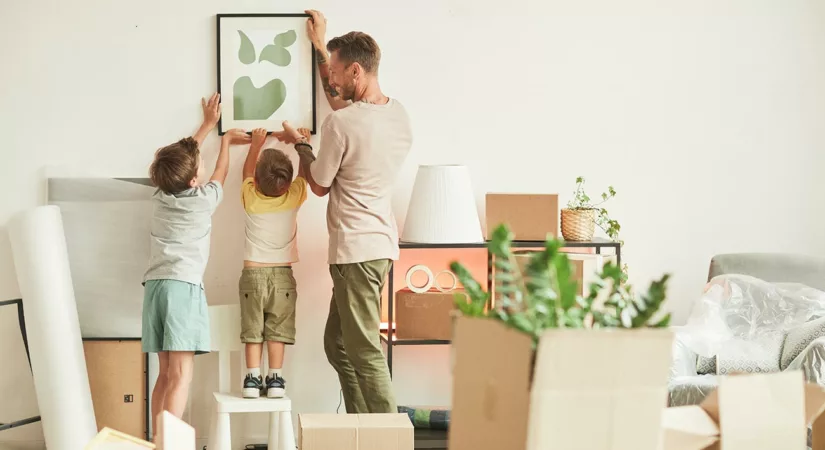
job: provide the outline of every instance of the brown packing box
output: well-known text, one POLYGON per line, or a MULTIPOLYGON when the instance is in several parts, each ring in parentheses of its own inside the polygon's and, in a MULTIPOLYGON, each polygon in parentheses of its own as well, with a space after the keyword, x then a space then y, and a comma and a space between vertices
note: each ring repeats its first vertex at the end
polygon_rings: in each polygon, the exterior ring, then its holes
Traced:
POLYGON ((518 194, 486 193, 486 238, 490 239, 493 232, 500 224, 506 223, 517 240, 535 240, 544 241, 548 235, 558 237, 559 217, 558 194, 518 194))
POLYGON ((806 383, 801 371, 781 372, 783 373, 735 375, 720 378, 719 387, 704 400, 701 405, 668 408, 663 417, 662 425, 665 432, 663 450, 807 450, 807 426, 812 425, 812 450, 825 450, 825 419, 822 415, 825 405, 825 389, 813 383, 806 383))
POLYGON ((451 313, 454 309, 455 301, 455 294, 467 295, 463 289, 456 289, 450 292, 443 293, 434 289, 424 293, 415 293, 406 288, 396 292, 395 296, 396 306, 395 312, 396 326, 396 335, 398 339, 419 339, 448 340, 452 339, 453 321, 451 313))
POLYGON ((449 440, 451 450, 521 450, 525 449, 658 450, 662 432, 661 421, 667 398, 667 383, 671 359, 672 332, 660 329, 620 330, 551 330, 542 336, 536 351, 535 372, 531 373, 533 357, 532 342, 528 336, 508 328, 498 321, 458 317, 453 343, 454 359, 453 404, 449 440), (490 370, 490 361, 494 361, 495 370, 490 370))
MULTIPOLYGON (((616 260, 616 255, 583 254, 581 253, 566 253, 573 267, 574 271, 573 277, 579 284, 579 295, 584 295, 587 291, 587 286, 598 278, 598 273, 606 263, 611 262, 615 264, 616 260)), ((519 270, 523 273, 531 257, 535 250, 516 250, 514 254, 519 270)))
POLYGON ((196 444, 194 428, 165 410, 161 416, 159 427, 156 433, 157 439, 157 444, 149 442, 120 431, 105 426, 85 447, 86 450, 195 450, 196 444))
POLYGON ((407 414, 299 414, 299 450, 413 450, 414 446, 413 427, 407 414))

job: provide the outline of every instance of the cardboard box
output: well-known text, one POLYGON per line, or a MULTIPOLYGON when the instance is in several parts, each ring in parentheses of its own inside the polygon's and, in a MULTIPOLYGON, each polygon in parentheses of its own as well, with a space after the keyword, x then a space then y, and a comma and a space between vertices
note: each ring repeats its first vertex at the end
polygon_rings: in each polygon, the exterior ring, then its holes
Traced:
POLYGON ((548 235, 557 237, 559 230, 559 210, 557 194, 510 194, 488 193, 486 197, 486 238, 490 239, 493 231, 502 223, 506 223, 515 236, 515 240, 534 240, 545 241, 548 235))
POLYGON ((400 339, 421 339, 448 340, 452 339, 453 321, 451 314, 454 309, 455 301, 455 294, 467 295, 462 289, 456 289, 450 292, 443 293, 434 289, 424 293, 415 293, 406 288, 396 292, 395 296, 396 336, 400 339))
POLYGON ((825 391, 821 386, 805 382, 802 372, 793 371, 770 374, 731 375, 720 379, 719 387, 704 400, 701 405, 667 408, 662 420, 664 432, 663 450, 746 450, 807 449, 807 426, 812 425, 812 450, 822 450, 825 446, 825 419, 822 415, 825 404, 825 391))
POLYGON ((453 407, 449 435, 450 450, 521 450, 526 449, 657 450, 660 444, 662 415, 665 408, 673 337, 668 329, 615 330, 551 330, 542 335, 537 349, 534 372, 532 341, 528 335, 512 330, 495 320, 458 317, 453 343, 454 359, 453 407))
MULTIPOLYGON (((598 274, 606 263, 611 262, 615 264, 616 260, 616 255, 585 254, 583 253, 566 253, 574 269, 573 277, 579 284, 578 294, 583 296, 587 292, 587 288, 590 284, 598 279, 598 274)), ((529 261, 531 256, 535 251, 531 250, 519 250, 514 252, 514 256, 519 269, 523 273, 529 261)))
POLYGON ((157 432, 157 444, 146 441, 105 426, 86 446, 84 450, 195 450, 196 445, 194 428, 173 415, 167 411, 163 411, 157 432))
POLYGON ((299 450, 413 450, 414 446, 413 427, 407 414, 299 414, 299 450))
POLYGON ((109 428, 135 436, 144 436, 147 428, 146 419, 146 408, 145 355, 142 351, 140 341, 108 341, 83 341, 83 345, 92 399, 98 430, 109 428))

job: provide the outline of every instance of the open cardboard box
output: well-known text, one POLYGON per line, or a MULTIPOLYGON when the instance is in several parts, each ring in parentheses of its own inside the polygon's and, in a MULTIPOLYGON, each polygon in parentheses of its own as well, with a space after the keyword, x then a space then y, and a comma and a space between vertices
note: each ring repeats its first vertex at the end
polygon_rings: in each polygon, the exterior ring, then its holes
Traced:
POLYGON ((168 412, 163 410, 157 433, 156 443, 149 442, 122 432, 106 427, 101 430, 92 441, 86 445, 85 450, 195 450, 196 445, 194 428, 168 412))
POLYGON ((665 411, 673 335, 665 329, 611 330, 552 330, 544 333, 535 351, 530 337, 491 319, 458 317, 453 342, 454 368, 453 405, 449 435, 450 450, 537 450, 541 449, 634 450, 656 450, 660 448, 662 415, 665 411))
POLYGON ((801 372, 793 371, 773 374, 749 374, 735 375, 721 378, 719 387, 699 405, 668 408, 663 416, 664 442, 662 450, 807 450, 807 426, 812 425, 812 450, 825 450, 825 419, 822 415, 825 404, 825 392, 820 385, 805 382, 801 372))

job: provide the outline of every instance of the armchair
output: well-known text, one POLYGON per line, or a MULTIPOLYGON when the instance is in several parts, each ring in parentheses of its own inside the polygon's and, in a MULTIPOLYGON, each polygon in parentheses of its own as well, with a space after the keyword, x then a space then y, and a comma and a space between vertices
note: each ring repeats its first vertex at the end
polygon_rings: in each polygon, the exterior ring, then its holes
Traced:
MULTIPOLYGON (((825 291, 825 259, 798 255, 757 253, 716 255, 711 261, 708 280, 722 274, 735 274, 748 275, 770 282, 790 282, 801 283, 817 289, 825 291)), ((816 318, 789 332, 780 339, 781 349, 778 360, 769 371, 801 370, 809 381, 825 386, 825 318, 816 318)), ((675 364, 669 387, 669 406, 678 406, 698 404, 712 391, 717 387, 717 359, 698 357, 687 348, 677 345, 675 349, 674 361, 679 361, 675 364)), ((766 369, 758 364, 744 364, 738 371, 764 372, 766 369)))

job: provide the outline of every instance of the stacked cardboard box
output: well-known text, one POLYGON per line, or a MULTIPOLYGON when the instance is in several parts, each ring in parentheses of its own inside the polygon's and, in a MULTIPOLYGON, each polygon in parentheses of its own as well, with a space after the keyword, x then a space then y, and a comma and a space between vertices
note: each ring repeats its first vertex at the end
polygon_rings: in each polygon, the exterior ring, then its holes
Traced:
POLYGON ((557 237, 559 228, 559 207, 557 194, 515 194, 487 193, 486 198, 486 225, 487 233, 486 238, 490 239, 495 228, 504 223, 508 225, 516 240, 537 241, 545 241, 548 236, 557 237))
POLYGON ((414 430, 409 418, 406 414, 299 414, 299 450, 414 450, 414 430))
POLYGON ((422 293, 415 293, 406 288, 395 292, 396 308, 395 312, 396 320, 396 334, 399 339, 417 339, 450 340, 452 336, 453 323, 452 314, 454 307, 456 294, 467 296, 463 289, 459 289, 449 292, 441 292, 435 289, 422 293))

